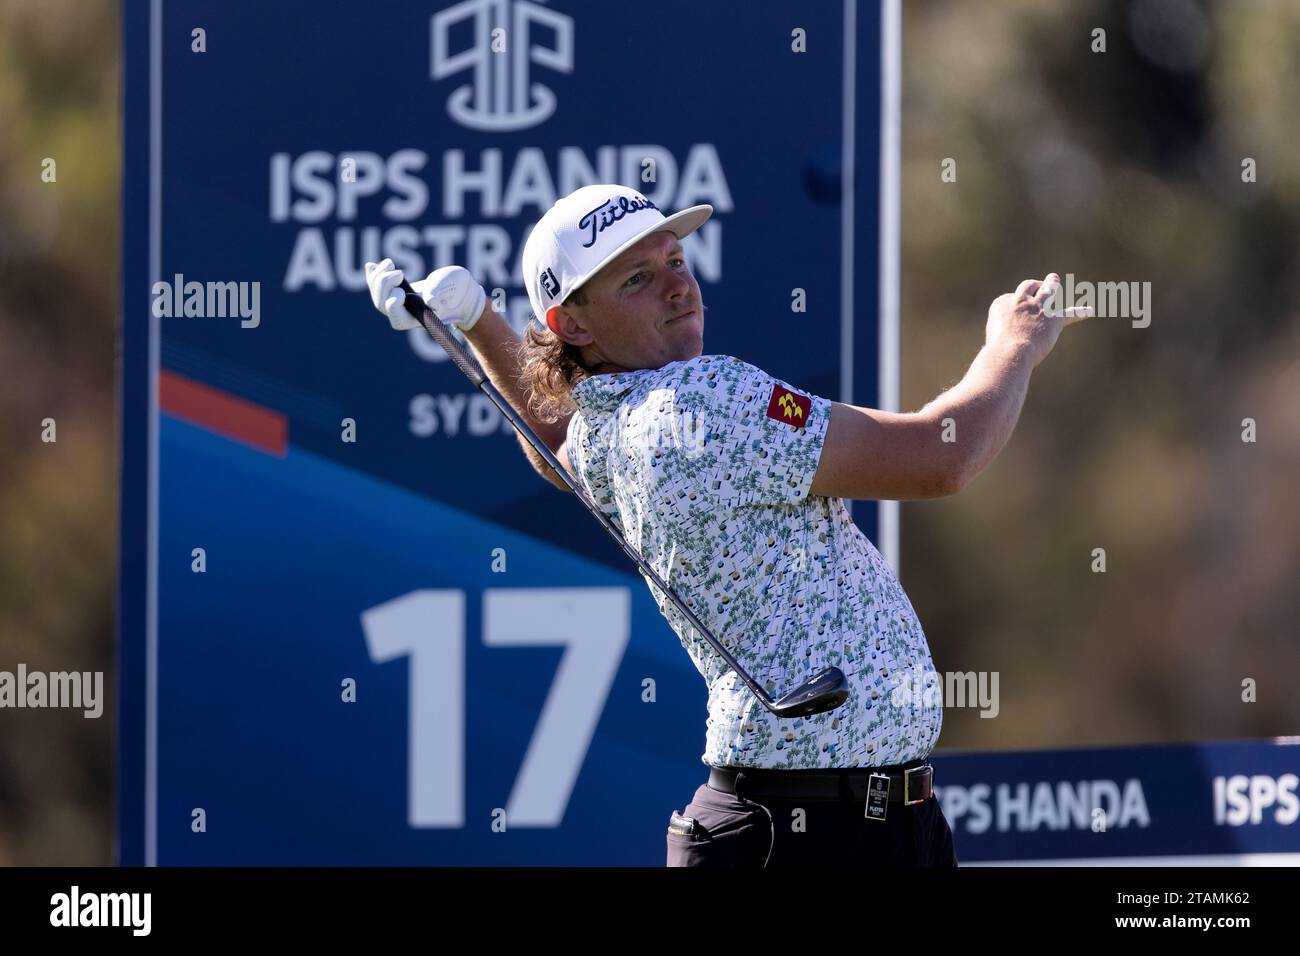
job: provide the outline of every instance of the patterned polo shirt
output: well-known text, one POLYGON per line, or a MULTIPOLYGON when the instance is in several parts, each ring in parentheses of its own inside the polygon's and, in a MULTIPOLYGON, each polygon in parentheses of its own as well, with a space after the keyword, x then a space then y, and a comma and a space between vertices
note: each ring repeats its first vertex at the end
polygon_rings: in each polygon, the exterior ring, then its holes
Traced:
POLYGON ((593 376, 578 383, 571 392, 577 408, 567 431, 567 452, 578 482, 633 546, 770 695, 778 697, 824 667, 839 666, 851 690, 844 705, 808 718, 779 719, 770 713, 647 576, 641 576, 709 689, 704 764, 792 769, 884 766, 928 756, 941 732, 942 704, 934 694, 893 694, 906 674, 915 687, 934 666, 916 613, 887 562, 851 519, 842 499, 809 495, 832 408, 830 400, 801 392, 744 361, 727 355, 708 355, 651 369, 593 376))

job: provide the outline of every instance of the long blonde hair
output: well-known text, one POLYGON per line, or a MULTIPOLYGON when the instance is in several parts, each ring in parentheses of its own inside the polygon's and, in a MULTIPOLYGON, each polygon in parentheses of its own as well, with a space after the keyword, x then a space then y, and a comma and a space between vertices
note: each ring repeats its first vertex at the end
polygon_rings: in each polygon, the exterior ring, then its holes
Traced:
MULTIPOLYGON (((562 340, 548 328, 542 329, 530 320, 520 343, 520 382, 529 399, 529 412, 542 422, 553 423, 575 411, 576 407, 571 397, 571 388, 590 375, 590 371, 582 361, 580 348, 562 340)), ((564 304, 583 306, 587 304, 585 290, 579 289, 570 295, 564 304)))

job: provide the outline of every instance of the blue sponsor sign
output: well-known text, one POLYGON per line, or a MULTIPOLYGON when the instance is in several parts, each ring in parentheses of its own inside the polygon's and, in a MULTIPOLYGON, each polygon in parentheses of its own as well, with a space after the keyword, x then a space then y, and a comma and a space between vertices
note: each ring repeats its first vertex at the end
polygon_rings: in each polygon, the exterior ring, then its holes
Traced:
POLYGON ((941 753, 934 756, 936 792, 953 832, 960 864, 997 863, 1140 865, 1299 865, 1300 857, 1300 738, 1279 738, 1271 741, 1211 743, 1004 753, 941 753))
MULTIPOLYGON (((896 131, 881 115, 898 91, 881 83, 883 54, 897 66, 896 18, 886 30, 877 4, 814 4, 791 21, 787 3, 705 4, 674 0, 654 8, 551 0, 240 4, 127 0, 123 22, 124 104, 119 859, 128 864, 662 864, 667 819, 703 779, 705 688, 633 567, 590 515, 531 471, 511 427, 421 331, 397 335, 368 301, 362 264, 390 255, 413 279, 450 262, 468 267, 519 330, 529 315, 518 261, 527 231, 556 198, 592 181, 634 184, 666 213, 707 201, 716 214, 683 244, 708 306, 707 352, 736 354, 805 390, 857 404, 892 407, 896 390, 896 236, 891 215, 896 131), (791 311, 796 288, 807 311, 791 311)), ((890 555, 894 511, 858 505, 861 527, 890 555)))

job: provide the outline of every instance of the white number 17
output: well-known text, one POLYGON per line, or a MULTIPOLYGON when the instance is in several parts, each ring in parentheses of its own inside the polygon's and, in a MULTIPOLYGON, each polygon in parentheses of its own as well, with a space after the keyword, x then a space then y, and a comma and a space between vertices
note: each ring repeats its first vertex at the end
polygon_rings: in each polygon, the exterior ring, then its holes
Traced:
MULTIPOLYGON (((559 826, 630 635, 630 600, 628 588, 487 589, 483 593, 483 642, 487 647, 560 646, 566 647, 505 808, 508 827, 552 827, 559 826)), ((465 593, 459 590, 417 590, 361 613, 370 659, 378 663, 409 657, 408 824, 413 827, 459 828, 465 826, 465 593)))

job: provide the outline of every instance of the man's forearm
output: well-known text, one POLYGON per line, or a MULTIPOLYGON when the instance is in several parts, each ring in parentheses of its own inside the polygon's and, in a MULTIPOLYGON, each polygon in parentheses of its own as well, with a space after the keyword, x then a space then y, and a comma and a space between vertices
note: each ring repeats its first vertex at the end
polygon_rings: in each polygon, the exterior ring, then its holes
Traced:
MULTIPOLYGON (((520 340, 508 323, 489 303, 478 321, 466 335, 481 365, 493 384, 536 433, 545 445, 554 453, 565 440, 570 415, 553 423, 539 422, 528 410, 528 395, 520 380, 521 364, 519 350, 520 340)), ((544 476, 554 474, 543 458, 522 435, 517 433, 521 447, 536 470, 544 476)), ((563 483, 556 477, 550 479, 559 486, 563 483)))
POLYGON ((955 422, 957 447, 962 451, 959 457, 962 464, 960 485, 964 486, 984 469, 1000 452, 1010 438, 1022 410, 1033 366, 1024 349, 1012 343, 994 342, 983 347, 961 382, 926 405, 921 411, 940 421, 950 418, 955 422))

